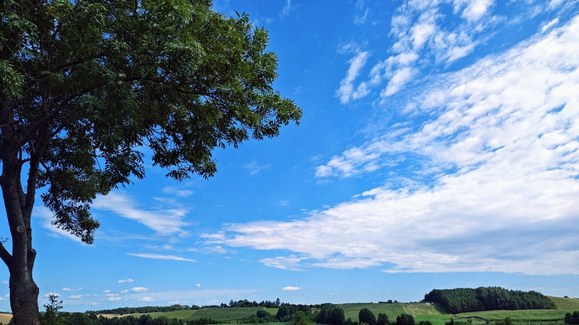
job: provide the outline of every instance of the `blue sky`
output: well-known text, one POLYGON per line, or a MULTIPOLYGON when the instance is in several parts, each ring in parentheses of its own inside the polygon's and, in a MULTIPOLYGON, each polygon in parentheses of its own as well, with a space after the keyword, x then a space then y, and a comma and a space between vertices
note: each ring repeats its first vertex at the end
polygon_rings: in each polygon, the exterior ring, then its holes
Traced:
MULTIPOLYGON (((279 55, 278 90, 301 106, 304 114, 300 126, 286 126, 277 139, 247 142, 238 149, 215 150, 219 173, 208 181, 197 177, 180 183, 166 179, 162 170, 148 167, 146 179, 95 200, 92 211, 102 224, 91 247, 50 226, 48 211, 39 205, 34 213, 35 244, 39 253, 34 275, 41 288, 40 304, 47 303, 46 293, 59 293, 67 310, 101 309, 124 306, 183 304, 207 305, 241 299, 305 303, 378 301, 382 300, 417 301, 433 288, 501 286, 511 289, 540 291, 554 296, 579 296, 579 36, 578 0, 440 0, 378 1, 218 0, 214 9, 227 15, 247 11, 253 23, 270 31, 270 49, 279 55)), ((7 270, 0 270, 0 310, 9 310, 7 270)))

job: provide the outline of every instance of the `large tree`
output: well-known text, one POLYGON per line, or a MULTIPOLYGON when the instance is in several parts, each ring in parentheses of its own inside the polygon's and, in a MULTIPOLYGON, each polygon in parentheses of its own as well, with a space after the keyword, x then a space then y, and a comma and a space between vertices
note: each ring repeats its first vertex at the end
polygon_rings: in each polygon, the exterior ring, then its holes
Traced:
POLYGON ((90 215, 90 205, 94 198, 145 176, 144 150, 156 166, 167 169, 167 176, 180 180, 195 174, 210 178, 217 170, 211 152, 215 147, 237 146, 244 140, 278 136, 281 126, 300 120, 301 110, 290 100, 282 97, 273 88, 277 67, 276 55, 267 50, 268 35, 265 30, 253 27, 246 15, 227 17, 214 11, 210 0, 1 0, 0 5, 0 159, 1 169, 0 182, 10 233, 10 241, 0 243, 0 257, 8 267, 10 275, 10 302, 16 324, 38 324, 38 288, 33 279, 33 268, 36 254, 32 240, 31 217, 37 195, 53 213, 55 225, 91 244, 98 222, 90 215))

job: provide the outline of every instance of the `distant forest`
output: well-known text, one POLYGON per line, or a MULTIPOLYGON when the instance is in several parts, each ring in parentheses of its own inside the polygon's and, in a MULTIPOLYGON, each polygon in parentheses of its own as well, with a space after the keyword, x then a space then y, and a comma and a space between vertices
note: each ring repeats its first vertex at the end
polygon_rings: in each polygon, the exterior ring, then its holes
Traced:
POLYGON ((538 292, 532 291, 525 292, 509 290, 499 287, 481 287, 474 289, 462 288, 454 289, 440 290, 436 289, 425 295, 424 301, 432 303, 450 313, 456 314, 457 313, 472 312, 490 310, 511 310, 534 309, 552 309, 556 308, 555 304, 547 297, 538 292))

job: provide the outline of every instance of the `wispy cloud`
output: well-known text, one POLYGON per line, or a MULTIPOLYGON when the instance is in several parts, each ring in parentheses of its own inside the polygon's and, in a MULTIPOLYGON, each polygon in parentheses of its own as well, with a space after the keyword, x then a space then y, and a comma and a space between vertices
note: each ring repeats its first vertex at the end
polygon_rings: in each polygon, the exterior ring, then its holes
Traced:
POLYGON ((292 8, 291 0, 286 0, 284 6, 281 11, 280 14, 281 17, 285 17, 289 15, 292 8))
POLYGON ((278 257, 261 259, 260 262, 269 267, 271 267, 286 270, 301 270, 300 264, 305 259, 300 257, 294 256, 280 256, 278 257))
POLYGON ((127 255, 132 256, 149 259, 162 260, 180 261, 185 262, 197 262, 193 259, 175 255, 165 254, 141 253, 127 253, 127 255))
POLYGON ((136 207, 136 203, 127 195, 118 192, 114 192, 105 196, 99 197, 93 203, 92 208, 97 209, 110 211, 120 216, 140 223, 151 229, 160 235, 168 236, 169 235, 186 235, 187 233, 184 229, 188 224, 183 220, 189 211, 179 206, 174 207, 168 206, 158 210, 145 210, 136 207))
POLYGON ((260 164, 256 161, 255 160, 248 163, 243 167, 249 172, 249 176, 254 176, 258 174, 262 171, 266 169, 271 167, 271 165, 267 164, 260 164))
POLYGON ((126 278, 128 279, 124 279, 118 280, 119 285, 120 284, 126 284, 134 282, 135 281, 131 278, 126 278))
MULTIPOLYGON (((432 71, 445 71, 459 60, 473 54, 476 48, 487 43, 495 36, 499 27, 516 24, 534 17, 544 10, 554 10, 561 6, 561 1, 552 1, 547 5, 531 0, 526 4, 521 4, 519 9, 513 10, 512 17, 493 9, 497 6, 494 0, 418 0, 402 2, 391 18, 389 35, 392 46, 383 54, 377 53, 372 56, 379 60, 370 64, 369 72, 362 68, 368 63, 367 53, 357 53, 351 60, 345 77, 340 83, 337 93, 341 103, 345 104, 368 95, 376 88, 381 87, 379 92, 382 103, 432 71), (363 79, 358 76, 368 73, 368 79, 363 79)), ((359 11, 366 7, 363 1, 357 1, 356 6, 355 22, 366 21, 367 11, 361 17, 359 11)))
POLYGON ((365 65, 369 55, 369 53, 365 51, 356 50, 353 58, 349 62, 349 67, 346 76, 342 80, 339 88, 336 93, 342 103, 348 103, 350 100, 359 98, 364 96, 368 93, 365 84, 361 84, 356 89, 353 84, 360 73, 360 71, 365 65))
POLYGON ((70 288, 66 287, 62 289, 62 290, 66 292, 79 291, 83 289, 81 288, 70 288))
POLYGON ((294 269, 313 267, 342 268, 382 267, 387 272, 495 271, 534 274, 579 274, 579 240, 576 235, 579 228, 579 135, 579 66, 576 56, 579 50, 579 16, 566 24, 540 35, 502 54, 488 57, 457 73, 433 77, 429 88, 421 89, 412 102, 399 109, 400 119, 423 120, 421 124, 414 127, 403 121, 391 126, 388 131, 365 144, 345 151, 317 169, 316 176, 322 178, 335 176, 346 177, 378 170, 389 175, 384 186, 369 190, 341 204, 312 213, 305 218, 286 222, 268 221, 229 225, 219 236, 209 236, 214 242, 235 247, 250 247, 262 250, 288 250, 292 255, 261 259, 265 265, 281 268, 288 264, 294 269))
POLYGON ((171 195, 177 197, 181 198, 185 198, 191 196, 193 193, 193 191, 185 189, 180 189, 175 187, 169 186, 164 188, 163 189, 163 193, 171 195))
POLYGON ((301 287, 293 286, 286 286, 282 288, 282 291, 299 291, 303 289, 301 287))
POLYGON ((365 1, 363 0, 359 0, 356 2, 355 9, 356 13, 354 19, 354 24, 359 25, 365 24, 367 21, 369 17, 370 13, 370 9, 365 5, 365 1))

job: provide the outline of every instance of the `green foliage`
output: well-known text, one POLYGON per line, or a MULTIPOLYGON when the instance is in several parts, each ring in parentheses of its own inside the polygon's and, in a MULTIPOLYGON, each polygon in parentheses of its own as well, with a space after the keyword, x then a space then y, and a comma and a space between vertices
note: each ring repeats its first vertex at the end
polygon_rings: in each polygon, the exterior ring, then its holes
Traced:
POLYGON ((245 320, 244 323, 251 324, 271 323, 277 321, 274 316, 265 310, 259 310, 253 315, 252 315, 245 320))
POLYGON ((98 223, 90 216, 89 205, 96 196, 145 176, 142 146, 150 147, 153 165, 167 169, 168 177, 181 180, 195 174, 210 178, 217 170, 211 152, 215 147, 237 146, 245 140, 277 136, 281 126, 300 119, 302 111, 290 100, 282 97, 272 86, 277 74, 277 60, 274 53, 267 51, 268 35, 264 29, 253 27, 246 14, 231 19, 213 11, 210 1, 105 1, 12 1, 3 3, 0 36, 0 77, 2 84, 0 107, 0 121, 3 136, 1 151, 30 164, 32 187, 47 187, 41 196, 45 205, 54 213, 56 225, 90 243, 98 223))
POLYGON ((569 312, 565 314, 565 316, 564 320, 566 324, 579 324, 579 311, 576 311, 572 313, 569 312))
MULTIPOLYGON (((177 0, 154 1, 66 0, 43 1, 23 0, 2 0, 0 4, 0 157, 2 192, 12 239, 12 253, 0 241, 0 256, 10 271, 32 274, 36 252, 33 247, 31 217, 38 189, 42 188, 41 200, 52 213, 54 225, 78 237, 85 243, 92 243, 99 224, 91 215, 90 206, 96 197, 145 176, 145 158, 152 160, 152 165, 165 169, 168 177, 181 180, 196 174, 206 178, 214 175, 217 167, 212 155, 214 148, 236 147, 248 139, 261 139, 277 136, 283 126, 301 119, 301 110, 289 99, 283 97, 272 87, 277 75, 277 57, 267 50, 268 36, 264 29, 253 27, 248 16, 227 17, 214 11, 210 0, 187 1, 177 0)), ((19 275, 11 278, 10 295, 21 302, 12 305, 15 322, 33 324, 38 320, 38 289, 32 278, 19 275)))
POLYGON ((59 298, 58 294, 50 293, 48 297, 49 299, 49 303, 44 305, 45 309, 45 313, 43 314, 42 321, 42 325, 57 325, 62 324, 61 320, 59 316, 59 312, 63 307, 62 305, 63 301, 58 299, 59 298))
POLYGON ((293 314, 293 315, 292 319, 290 323, 292 325, 311 325, 312 323, 311 319, 303 311, 299 310, 293 314))
POLYGON ((121 315, 126 314, 145 313, 160 312, 167 312, 183 310, 191 310, 195 309, 186 305, 175 304, 170 306, 152 306, 130 307, 124 307, 112 309, 108 309, 96 311, 96 313, 101 314, 117 314, 121 315))
POLYGON ((336 305, 330 304, 322 304, 319 311, 314 319, 316 323, 326 324, 333 325, 340 325, 344 323, 345 319, 345 315, 343 309, 336 305))
POLYGON ((465 288, 445 290, 433 290, 425 296, 425 301, 437 304, 438 306, 451 313, 458 313, 488 310, 509 310, 532 309, 551 309, 556 308, 555 304, 547 297, 537 292, 533 291, 528 292, 508 290, 498 287, 481 287, 476 289, 465 289, 465 288))
MULTIPOLYGON (((367 308, 372 311, 376 315, 382 313, 386 314, 392 322, 396 317, 402 313, 409 313, 407 310, 409 304, 393 303, 349 303, 338 305, 344 310, 346 319, 350 318, 357 321, 358 319, 360 309, 367 308)), ((433 306, 428 306, 432 311, 436 312, 433 306)))
POLYGON ((413 316, 409 314, 403 313, 396 318, 396 325, 415 325, 415 320, 413 316))
POLYGON ((359 312, 358 319, 360 324, 376 325, 376 318, 374 314, 370 309, 366 308, 362 308, 359 312))
POLYGON ((379 313, 377 317, 376 324, 377 325, 390 325, 390 321, 388 317, 389 316, 384 313, 379 313))
POLYGON ((294 313, 300 312, 309 317, 311 316, 311 306, 305 305, 298 305, 282 304, 278 309, 275 317, 278 321, 285 322, 291 321, 294 317, 294 313))

